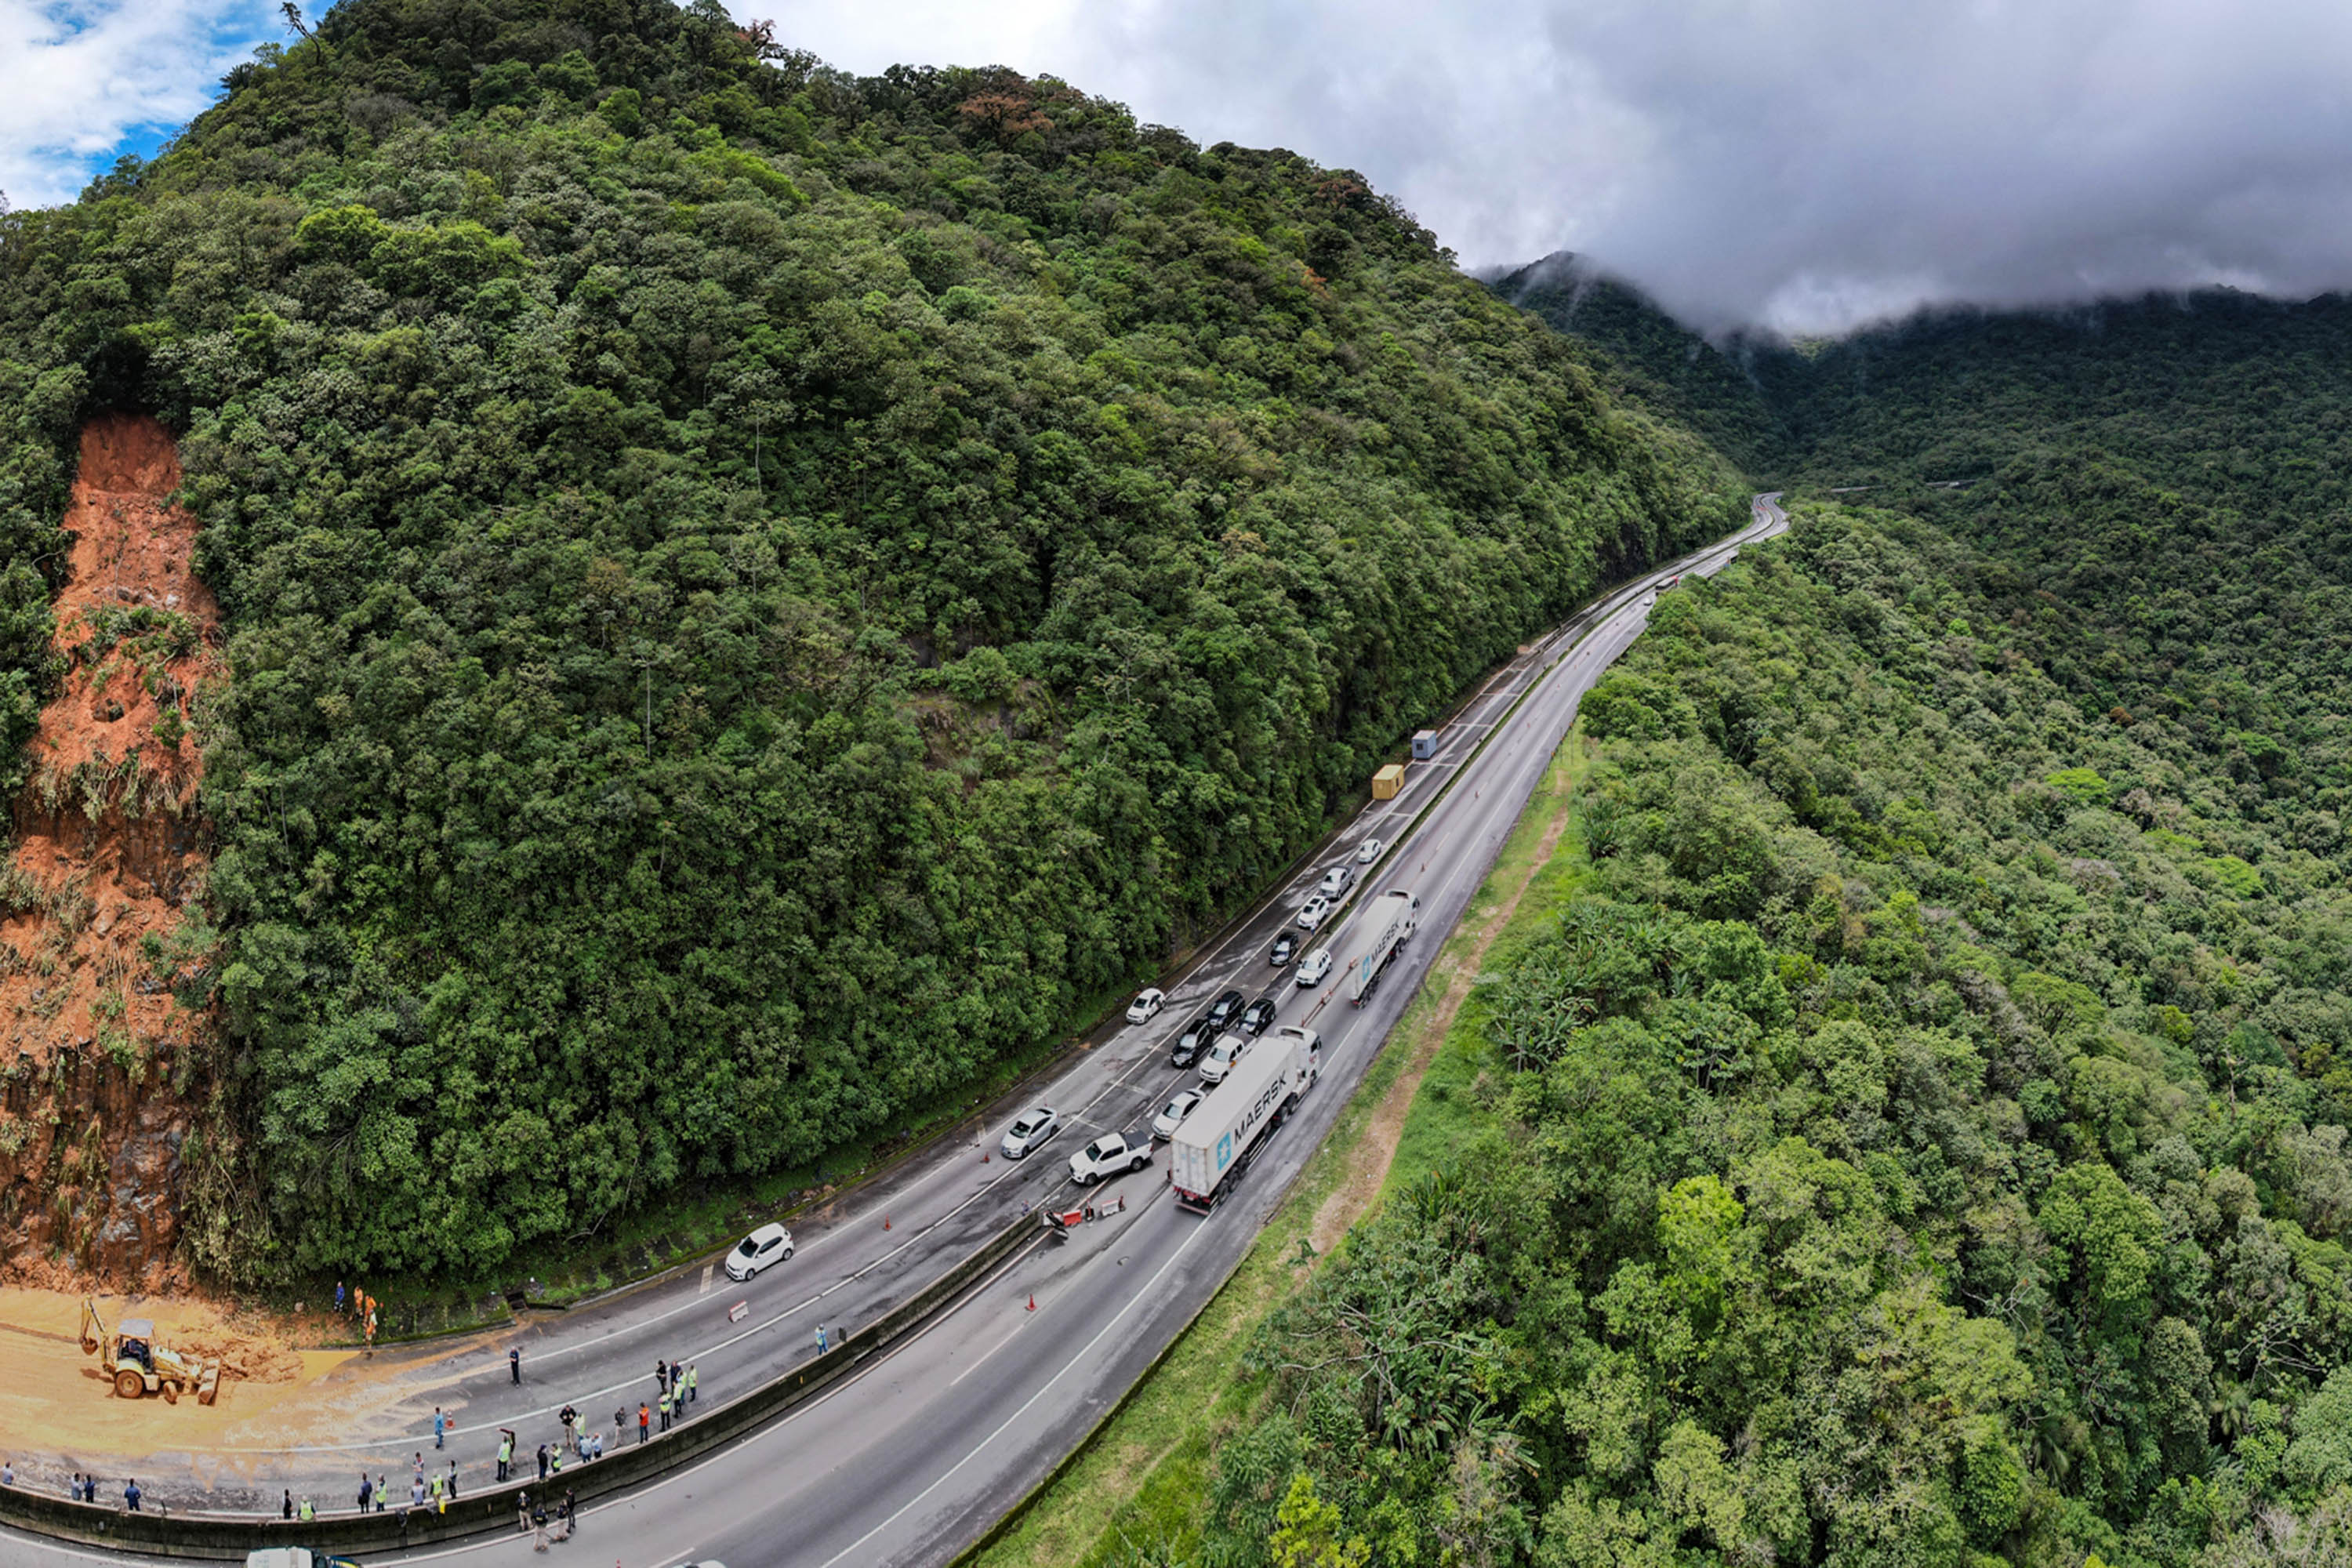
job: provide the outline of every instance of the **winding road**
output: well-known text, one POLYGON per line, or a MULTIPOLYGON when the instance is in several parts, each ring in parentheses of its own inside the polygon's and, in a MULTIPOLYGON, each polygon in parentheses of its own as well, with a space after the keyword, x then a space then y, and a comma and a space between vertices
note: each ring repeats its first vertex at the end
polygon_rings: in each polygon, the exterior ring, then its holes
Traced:
MULTIPOLYGON (((348 1511, 362 1465, 405 1486, 411 1452, 460 1461, 469 1491, 488 1485, 497 1428, 516 1427, 524 1453, 559 1435, 554 1411, 573 1404, 612 1436, 613 1412, 653 1399, 656 1358, 694 1362, 705 1405, 750 1390, 815 1354, 816 1328, 862 1325, 912 1296, 1031 1205, 1070 1196, 1066 1156, 1097 1131, 1137 1130, 1192 1074, 1168 1065, 1168 1041, 1227 987, 1278 997, 1281 1023, 1310 1023, 1324 1037, 1322 1079, 1225 1203, 1205 1219, 1175 1209, 1163 1162, 1088 1195, 1126 1199, 1125 1212, 1024 1248, 911 1339, 756 1434, 630 1492, 585 1509, 570 1557, 650 1568, 715 1559, 739 1568, 938 1564, 950 1560, 1054 1469, 1216 1293, 1335 1121, 1492 864, 1595 680, 1640 633, 1661 584, 1678 574, 1713 574, 1748 544, 1787 529, 1777 494, 1757 496, 1748 529, 1605 595, 1499 671, 1442 731, 1437 757, 1412 764, 1401 796, 1369 804, 1280 889, 1170 984, 1168 1007, 1150 1024, 1103 1032, 1051 1082, 1000 1102, 820 1215, 795 1220, 796 1257, 742 1287, 700 1266, 515 1331, 380 1354, 371 1377, 394 1379, 400 1399, 388 1435, 347 1443, 154 1455, 138 1471, 149 1496, 184 1509, 269 1511, 282 1487, 348 1511), (1422 930, 1360 1010, 1326 986, 1301 992, 1265 953, 1327 866, 1349 858, 1368 837, 1392 841, 1350 897, 1403 887, 1421 899, 1422 930), (1066 1130, 1026 1162, 988 1158, 1013 1114, 1041 1101, 1062 1110, 1066 1130), (436 1405, 457 1413, 447 1452, 433 1456, 430 1415, 436 1405), (520 1348, 525 1383, 509 1383, 509 1347, 520 1348)), ((467 1568, 537 1561, 527 1539, 493 1535, 445 1548, 367 1555, 372 1563, 459 1559, 467 1568)), ((0 1566, 132 1560, 34 1536, 0 1532, 0 1566)), ((20 1484, 55 1488, 83 1460, 18 1453, 20 1484)), ((1353 901, 1314 939, 1343 952, 1353 901)))

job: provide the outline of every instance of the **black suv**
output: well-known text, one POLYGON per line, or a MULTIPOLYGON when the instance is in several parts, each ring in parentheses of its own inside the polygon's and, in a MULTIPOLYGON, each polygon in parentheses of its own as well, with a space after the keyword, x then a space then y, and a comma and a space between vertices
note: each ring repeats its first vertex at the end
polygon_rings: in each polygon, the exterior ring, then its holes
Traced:
POLYGON ((1300 939, 1297 933, 1286 931, 1276 938, 1268 954, 1270 965, 1277 968, 1286 966, 1290 963, 1297 950, 1300 939))
POLYGON ((1213 1034, 1224 1028, 1233 1021, 1244 1005, 1244 998, 1239 990, 1230 990, 1217 998, 1205 1016, 1205 1023, 1213 1034))
POLYGON ((1181 1068, 1190 1067, 1214 1041, 1218 1030, 1204 1015, 1196 1020, 1176 1037, 1171 1051, 1171 1065, 1181 1068))

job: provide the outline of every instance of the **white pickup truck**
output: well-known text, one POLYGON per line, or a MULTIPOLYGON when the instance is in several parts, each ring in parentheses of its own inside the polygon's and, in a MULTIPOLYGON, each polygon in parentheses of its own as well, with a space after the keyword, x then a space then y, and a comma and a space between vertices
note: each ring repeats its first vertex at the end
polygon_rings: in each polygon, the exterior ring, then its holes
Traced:
POLYGON ((1088 1184, 1114 1175, 1144 1169, 1152 1163, 1152 1147, 1149 1135, 1131 1141, 1125 1134, 1108 1133, 1098 1138, 1070 1158, 1071 1178, 1080 1184, 1088 1184))

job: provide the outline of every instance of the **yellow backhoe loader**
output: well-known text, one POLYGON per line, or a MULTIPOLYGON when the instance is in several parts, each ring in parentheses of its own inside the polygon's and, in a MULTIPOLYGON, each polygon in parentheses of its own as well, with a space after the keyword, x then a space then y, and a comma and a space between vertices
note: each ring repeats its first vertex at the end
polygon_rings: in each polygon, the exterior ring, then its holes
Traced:
POLYGON ((160 1391, 167 1402, 176 1403, 182 1393, 194 1389, 200 1404, 212 1405, 217 1397, 221 1363, 173 1352, 159 1341, 151 1319, 126 1319, 114 1331, 109 1329, 93 1299, 85 1298, 80 1337, 84 1354, 98 1354, 118 1397, 135 1398, 160 1391))

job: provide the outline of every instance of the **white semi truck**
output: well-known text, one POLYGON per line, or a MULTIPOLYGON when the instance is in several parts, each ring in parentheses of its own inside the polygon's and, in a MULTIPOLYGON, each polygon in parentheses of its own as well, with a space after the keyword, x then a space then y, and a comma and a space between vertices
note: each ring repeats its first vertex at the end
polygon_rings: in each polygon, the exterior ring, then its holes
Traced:
POLYGON ((1274 1030, 1238 1060, 1228 1076, 1177 1129, 1171 1140, 1171 1180, 1179 1206, 1205 1214, 1230 1190, 1267 1140, 1319 1076, 1320 1036, 1311 1029, 1286 1025, 1274 1030))
POLYGON ((1402 890, 1390 890, 1372 902, 1360 918, 1359 929, 1366 935, 1349 961, 1346 984, 1350 1004, 1359 1007, 1371 995, 1381 976, 1418 928, 1418 897, 1402 890))

